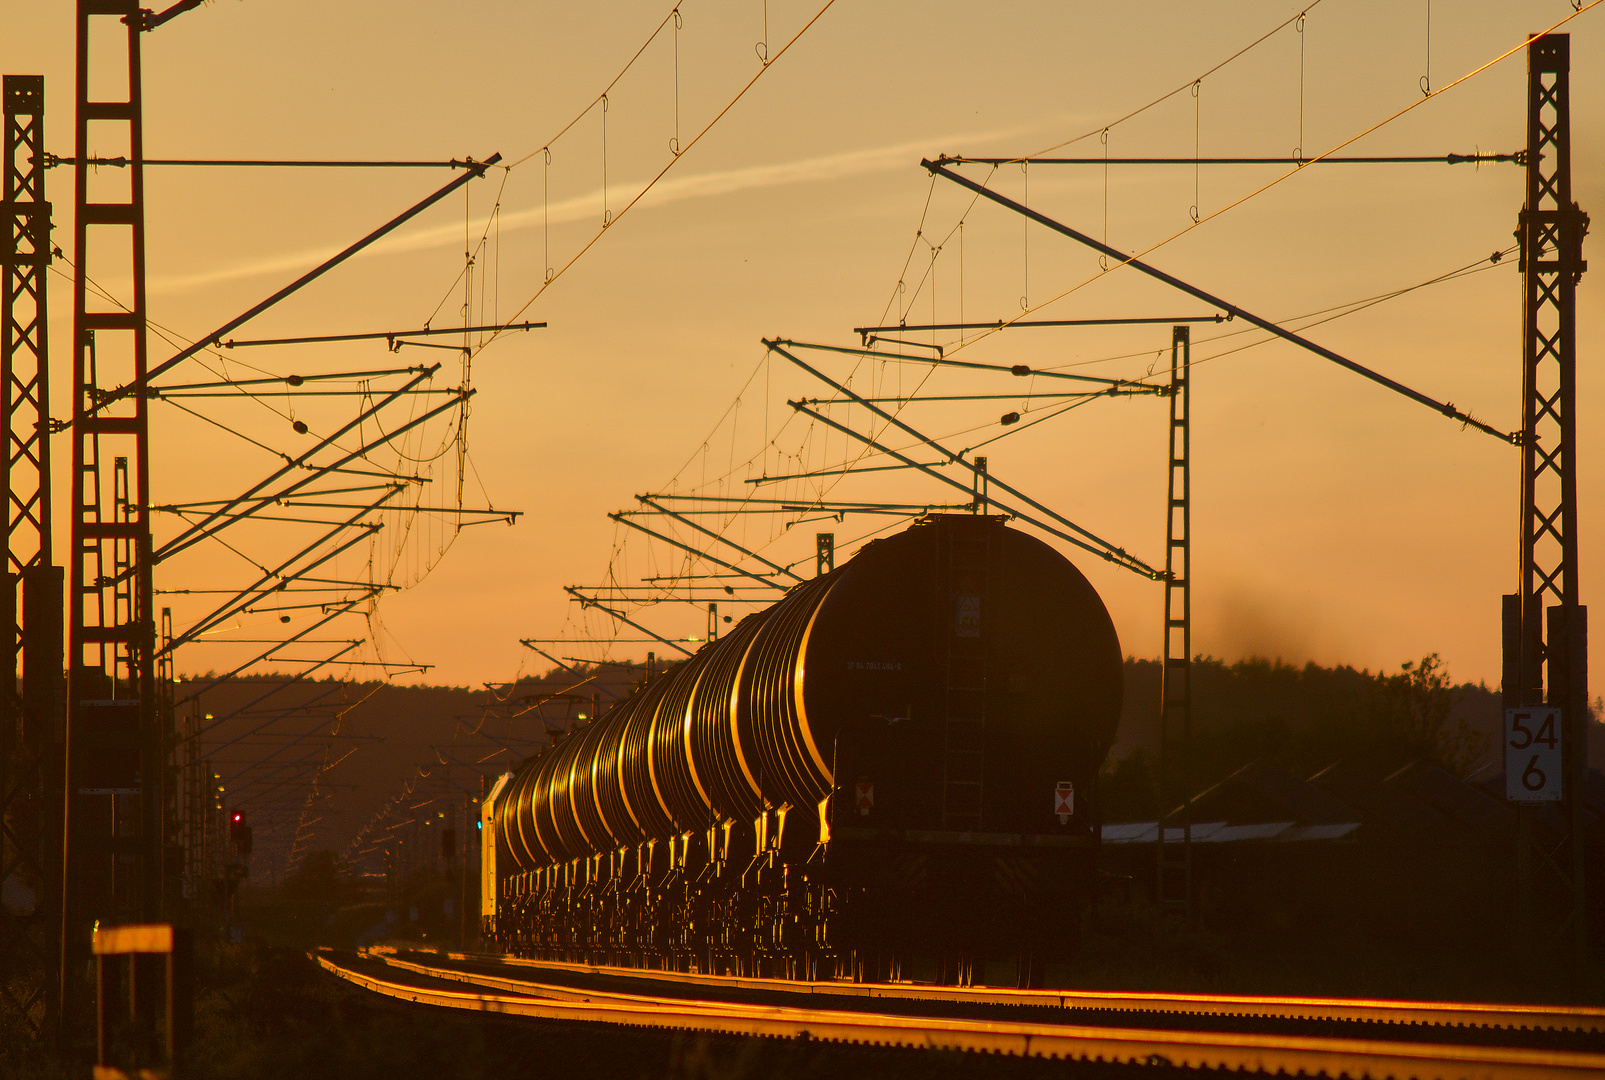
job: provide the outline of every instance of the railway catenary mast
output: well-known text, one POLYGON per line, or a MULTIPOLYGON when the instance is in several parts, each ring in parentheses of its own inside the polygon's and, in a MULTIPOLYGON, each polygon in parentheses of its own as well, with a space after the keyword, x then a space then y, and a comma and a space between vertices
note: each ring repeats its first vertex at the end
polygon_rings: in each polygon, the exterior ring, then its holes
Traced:
POLYGON ((47 276, 51 252, 51 206, 45 199, 44 78, 37 75, 4 75, 3 213, 9 235, 4 251, 4 289, 0 296, 0 429, 5 433, 8 492, 4 600, 10 642, 9 671, 22 673, 20 691, 15 681, 0 689, 0 882, 21 883, 31 899, 0 905, 0 955, 12 958, 12 982, 0 989, 36 1034, 53 1028, 58 968, 62 746, 57 715, 62 654, 62 569, 55 564, 52 542, 47 276))
MULTIPOLYGON (((1564 824, 1561 840, 1547 855, 1532 841, 1536 805, 1518 804, 1518 926, 1524 957, 1537 948, 1534 849, 1567 893, 1563 910, 1552 917, 1576 977, 1587 963, 1588 949, 1585 892, 1583 787, 1587 776, 1588 681, 1587 664, 1587 607, 1582 605, 1578 574, 1576 374, 1576 287, 1587 265, 1581 253, 1590 218, 1573 200, 1571 177, 1569 34, 1549 34, 1534 38, 1528 45, 1527 144, 1525 199, 1517 230, 1523 274, 1521 488, 1517 592, 1503 597, 1503 697, 1507 709, 1540 705, 1546 702, 1561 710, 1564 824)), ((1506 770, 1520 776, 1522 760, 1507 748, 1506 770)))
POLYGON ((126 181, 91 184, 91 169, 77 168, 74 176, 72 378, 72 515, 67 580, 68 639, 61 972, 62 1015, 68 1023, 87 990, 80 982, 93 922, 156 922, 162 917, 162 778, 164 759, 155 709, 154 626, 150 571, 147 364, 141 34, 157 21, 131 0, 77 0, 75 158, 91 157, 91 138, 116 140, 130 149, 126 181), (97 303, 88 287, 90 279, 125 276, 132 282, 125 303, 97 303), (120 87, 113 98, 92 96, 91 63, 108 65, 120 87))
POLYGON ((1050 547, 986 515, 929 515, 904 532, 870 544, 844 565, 794 587, 780 603, 750 616, 603 717, 523 764, 495 786, 483 805, 486 933, 504 948, 519 954, 640 966, 812 977, 888 978, 900 972, 952 982, 997 981, 1006 963, 1021 983, 1041 984, 1047 963, 1069 958, 1093 884, 1099 816, 1095 777, 1114 737, 1122 696, 1121 651, 1108 610, 1080 572, 1050 547))

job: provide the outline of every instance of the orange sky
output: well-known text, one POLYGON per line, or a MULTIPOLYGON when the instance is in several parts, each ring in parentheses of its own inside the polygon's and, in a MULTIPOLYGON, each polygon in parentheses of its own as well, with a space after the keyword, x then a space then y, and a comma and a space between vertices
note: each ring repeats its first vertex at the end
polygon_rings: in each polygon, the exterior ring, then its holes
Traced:
MULTIPOLYGON (((977 206, 918 167, 922 155, 1028 153, 1098 128, 1202 73, 1301 9, 1291 4, 925 5, 919 11, 840 0, 665 179, 525 312, 551 328, 498 341, 476 356, 466 502, 525 511, 518 524, 468 528, 426 576, 450 530, 392 519, 376 561, 409 588, 332 636, 368 639, 363 658, 430 663, 429 682, 506 680, 532 661, 517 639, 609 630, 608 619, 582 617, 560 588, 677 570, 678 555, 631 538, 605 516, 648 490, 735 496, 751 476, 845 461, 841 436, 805 435, 784 401, 829 391, 763 354, 763 335, 852 346, 852 329, 908 307, 911 320, 1007 317, 1097 276, 1096 257, 999 209, 977 206), (964 216, 962 257, 955 232, 923 288, 931 248, 964 216)), ((1458 679, 1498 681, 1498 595, 1515 587, 1516 452, 1288 345, 1231 326, 1195 328, 1195 651, 1386 667, 1436 650, 1458 679)), ((220 2, 182 16, 145 40, 148 156, 522 158, 538 150, 605 87, 667 11, 666 4, 220 2)), ((1426 281, 1510 246, 1523 179, 1515 166, 1313 167, 1154 251, 1149 261, 1257 313, 1285 320, 1426 281)), ((479 265, 477 312, 506 319, 601 225, 601 116, 594 110, 541 157, 490 176, 235 335, 264 337, 393 329, 460 318, 464 228, 477 238, 500 191, 500 229, 479 265)), ((1425 5, 1326 1, 1310 6, 1302 43, 1291 26, 1187 92, 1111 130, 1109 153, 1250 154, 1320 153, 1419 99, 1428 62, 1425 5)), ((446 181, 448 173, 149 170, 151 317, 181 335, 199 336, 446 181)), ((1520 294, 1514 260, 1310 329, 1312 339, 1505 429, 1518 427, 1520 294)), ((1097 402, 987 447, 993 473, 1150 562, 1163 560, 1164 404, 1143 399, 1097 402)), ((1036 169, 1029 176, 1031 205, 1098 236, 1125 250, 1147 249, 1190 223, 1193 169, 1036 169)), ((765 9, 772 54, 819 4, 685 2, 679 40, 679 112, 685 142, 756 73, 765 9)), ((1378 155, 1521 148, 1526 59, 1519 54, 1349 148, 1378 155)), ((609 96, 606 170, 610 210, 665 165, 674 128, 674 39, 661 35, 609 96)), ((268 472, 273 457, 171 407, 153 412, 155 499, 163 503, 227 496, 268 472)), ((1170 337, 1160 326, 1096 330, 1016 330, 965 347, 962 358, 1138 379, 1150 371, 1170 337)), ((1440 87, 1570 12, 1567 2, 1432 4, 1430 82, 1440 87)), ((1578 289, 1582 600, 1589 601, 1605 529, 1595 417, 1605 399, 1596 346, 1605 286, 1596 271, 1578 289)), ((46 75, 50 149, 71 154, 71 4, 9 8, 0 68, 46 75)), ((1576 197, 1586 211, 1603 208, 1601 16, 1572 22, 1576 197)), ((1040 310, 1035 318, 1206 314, 1205 306, 1119 270, 1040 310)), ((367 344, 230 354, 279 375, 444 362, 440 385, 455 384, 455 356, 367 344)), ((1072 552, 1107 599, 1129 655, 1157 654, 1160 592, 1153 583, 1072 552)), ((806 558, 819 528, 845 541, 895 522, 856 516, 826 524, 795 515, 736 518, 730 534, 781 563, 806 558)), ((886 393, 1021 393, 1020 379, 876 362, 859 367, 853 385, 886 393)), ((904 418, 960 448, 1001 433, 996 418, 1021 403, 911 404, 904 418)), ((827 499, 953 502, 937 483, 892 471, 842 480, 827 499)), ((162 568, 160 589, 243 585, 244 561, 226 550, 202 550, 162 568)), ((191 403, 275 450, 299 451, 285 417, 252 404, 191 403)), ((1280 173, 1238 168, 1201 171, 1197 204, 1206 216, 1280 173)), ((671 637, 703 634, 701 610, 662 604, 637 618, 671 637)), ((243 647, 209 643, 181 653, 181 670, 206 670, 244 657, 243 647)), ((250 559, 264 563, 292 539, 266 528, 241 533, 250 559)), ((70 172, 50 174, 59 243, 70 238, 70 172)), ((352 404, 297 404, 315 432, 333 430, 352 404)), ((52 278, 56 347, 66 345, 70 290, 52 278)), ((165 594, 180 626, 215 598, 165 594)), ((457 467, 448 450, 429 498, 449 502, 457 467)), ((280 626, 266 614, 230 634, 260 638, 280 626)), ((993 185, 1020 198, 1026 177, 1009 167, 993 185)), ((446 445, 444 424, 409 445, 413 453, 446 445)), ((339 564, 342 577, 366 573, 365 546, 339 564)), ((850 357, 820 363, 836 379, 854 370, 850 357)), ((638 658, 648 647, 621 643, 604 655, 638 658)), ((1066 152, 1102 153, 1096 135, 1066 152)))

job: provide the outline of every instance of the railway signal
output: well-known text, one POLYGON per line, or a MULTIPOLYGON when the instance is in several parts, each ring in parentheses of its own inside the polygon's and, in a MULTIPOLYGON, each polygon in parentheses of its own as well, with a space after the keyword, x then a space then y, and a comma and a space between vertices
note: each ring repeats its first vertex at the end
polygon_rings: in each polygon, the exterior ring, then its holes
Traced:
POLYGON ((252 852, 253 840, 253 832, 245 812, 241 810, 236 810, 230 815, 229 830, 230 840, 243 861, 248 860, 252 852))

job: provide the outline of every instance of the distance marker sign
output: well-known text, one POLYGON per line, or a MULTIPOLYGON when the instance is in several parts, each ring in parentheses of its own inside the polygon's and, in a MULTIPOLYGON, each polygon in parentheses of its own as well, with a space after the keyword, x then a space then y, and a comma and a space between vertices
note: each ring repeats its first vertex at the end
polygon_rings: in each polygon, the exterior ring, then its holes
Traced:
POLYGON ((1562 711, 1556 707, 1535 706, 1506 710, 1504 727, 1506 799, 1515 802, 1557 802, 1563 799, 1563 774, 1562 711))

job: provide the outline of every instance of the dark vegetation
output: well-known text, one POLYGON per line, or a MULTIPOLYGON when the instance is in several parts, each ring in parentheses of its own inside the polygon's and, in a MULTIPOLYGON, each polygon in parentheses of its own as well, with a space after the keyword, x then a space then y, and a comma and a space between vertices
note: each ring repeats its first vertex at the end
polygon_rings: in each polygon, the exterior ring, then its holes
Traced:
MULTIPOLYGON (((1500 751, 1502 707, 1496 690, 1453 683, 1439 656, 1431 655, 1386 674, 1253 660, 1230 664, 1207 659, 1194 663, 1192 744, 1183 781, 1173 771, 1161 788, 1157 758, 1158 664, 1129 661, 1121 744, 1107 762, 1101 780, 1106 822, 1179 822, 1182 802, 1193 797, 1194 823, 1226 819, 1234 825, 1289 819, 1305 826, 1352 822, 1360 827, 1340 838, 1310 843, 1249 842, 1193 845, 1194 919, 1183 922, 1154 903, 1158 853, 1154 843, 1104 846, 1104 885, 1073 980, 1082 987, 1473 1000, 1605 1001, 1605 979, 1594 961, 1576 978, 1561 946, 1567 895, 1562 879, 1542 866, 1536 871, 1535 940, 1523 944, 1517 929, 1516 819, 1504 800, 1500 751)), ((1591 896, 1605 883, 1604 783, 1596 772, 1587 796, 1591 896)), ((1537 846, 1556 844, 1559 815, 1553 811, 1533 824, 1537 846)), ((1605 731, 1596 706, 1589 760, 1601 762, 1605 731)), ((1598 945, 1605 921, 1596 907, 1591 937, 1598 945)))
POLYGON ((1185 794, 1173 783, 1162 801, 1157 785, 1159 675, 1157 662, 1127 660, 1127 700, 1118 744, 1105 765, 1102 780, 1106 821, 1152 820, 1180 802, 1252 761, 1273 761, 1306 778, 1338 760, 1384 775, 1415 761, 1433 762, 1462 778, 1493 758, 1500 716, 1497 692, 1469 684, 1454 686, 1440 658, 1434 653, 1391 674, 1373 674, 1348 667, 1295 666, 1257 658, 1230 664, 1204 657, 1193 664, 1193 709, 1185 794))

